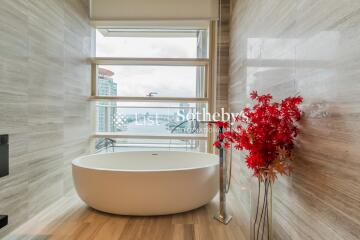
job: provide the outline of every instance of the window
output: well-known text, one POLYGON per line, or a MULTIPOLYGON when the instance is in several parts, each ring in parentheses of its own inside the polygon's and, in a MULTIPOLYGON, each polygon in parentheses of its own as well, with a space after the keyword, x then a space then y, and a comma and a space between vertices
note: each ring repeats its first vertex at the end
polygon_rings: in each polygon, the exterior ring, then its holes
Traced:
POLYGON ((205 80, 205 66, 171 66, 145 65, 98 65, 97 74, 97 96, 112 96, 135 97, 145 97, 149 95, 159 97, 175 97, 183 98, 205 97, 205 91, 204 86, 205 80))
POLYGON ((191 119, 196 119, 196 112, 200 118, 203 115, 207 112, 207 103, 170 102, 125 102, 99 101, 96 105, 97 122, 96 129, 97 132, 101 132, 122 133, 128 135, 134 134, 147 135, 174 135, 178 134, 185 135, 197 135, 206 136, 207 133, 206 128, 203 124, 195 129, 194 125, 196 121, 191 121, 183 123, 186 119, 186 116, 191 119))
POLYGON ((201 29, 191 28, 113 28, 97 28, 96 33, 96 56, 92 61, 92 95, 90 99, 95 101, 95 112, 96 124, 94 138, 96 152, 117 151, 140 148, 199 151, 207 151, 209 143, 209 136, 206 125, 197 126, 194 121, 185 122, 185 120, 206 114, 211 106, 211 94, 212 88, 211 73, 212 69, 209 48, 212 31, 210 27, 201 29))
POLYGON ((96 30, 96 56, 99 57, 135 58, 208 58, 208 29, 154 29, 116 28, 106 29, 102 28, 96 30))

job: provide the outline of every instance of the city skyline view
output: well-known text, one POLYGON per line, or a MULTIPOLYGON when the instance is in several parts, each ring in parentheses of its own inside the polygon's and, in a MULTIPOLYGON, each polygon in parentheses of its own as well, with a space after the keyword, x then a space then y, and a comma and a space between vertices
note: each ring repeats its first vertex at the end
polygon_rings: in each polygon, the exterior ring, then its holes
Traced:
MULTIPOLYGON (((189 112, 195 115, 195 111, 199 109, 199 105, 180 102, 180 103, 162 103, 143 102, 142 104, 134 103, 118 103, 110 101, 111 102, 101 102, 97 103, 97 131, 102 132, 119 132, 142 133, 162 133, 171 132, 171 127, 175 127, 179 121, 184 121, 189 112), (151 127, 149 128, 144 128, 143 126, 151 127)), ((114 72, 104 68, 98 68, 97 91, 98 95, 113 96, 118 90, 118 84, 113 81, 114 72)), ((181 130, 185 133, 185 125, 181 130)))

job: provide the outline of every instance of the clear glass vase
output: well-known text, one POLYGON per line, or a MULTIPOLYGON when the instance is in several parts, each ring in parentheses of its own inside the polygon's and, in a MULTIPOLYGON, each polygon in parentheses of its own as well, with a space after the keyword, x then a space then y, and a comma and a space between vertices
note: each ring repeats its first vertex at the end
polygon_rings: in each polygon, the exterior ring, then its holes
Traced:
POLYGON ((259 177, 256 181, 252 180, 251 195, 251 214, 250 231, 251 229, 250 238, 252 240, 273 240, 272 227, 272 183, 270 179, 261 180, 259 177))

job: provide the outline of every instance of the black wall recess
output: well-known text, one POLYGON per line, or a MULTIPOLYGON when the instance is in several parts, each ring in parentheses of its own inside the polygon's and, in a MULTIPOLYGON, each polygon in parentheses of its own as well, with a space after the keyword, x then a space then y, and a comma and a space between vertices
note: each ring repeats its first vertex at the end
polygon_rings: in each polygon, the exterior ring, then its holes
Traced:
MULTIPOLYGON (((9 173, 9 148, 8 139, 9 139, 8 135, 0 135, 0 177, 3 177, 8 175, 9 173)), ((0 229, 8 224, 8 216, 6 215, 0 215, 0 229)))
POLYGON ((6 215, 0 215, 0 228, 2 228, 8 224, 8 216, 6 215))
POLYGON ((8 135, 0 135, 0 177, 3 177, 8 175, 9 173, 9 148, 8 139, 8 135))

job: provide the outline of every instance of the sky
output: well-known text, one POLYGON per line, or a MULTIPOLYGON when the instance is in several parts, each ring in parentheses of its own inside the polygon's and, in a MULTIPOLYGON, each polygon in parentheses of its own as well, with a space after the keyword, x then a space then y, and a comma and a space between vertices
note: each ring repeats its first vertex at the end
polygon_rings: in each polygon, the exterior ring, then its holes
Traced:
MULTIPOLYGON (((101 66, 114 72, 113 80, 118 84, 118 96, 129 96, 144 97, 151 92, 157 92, 159 97, 195 97, 196 75, 196 67, 153 66, 101 66)), ((134 37, 130 38, 120 37, 105 37, 97 30, 96 39, 96 57, 125 57, 154 58, 158 57, 163 58, 196 58, 197 39, 188 37, 186 38, 144 38, 134 37)))

